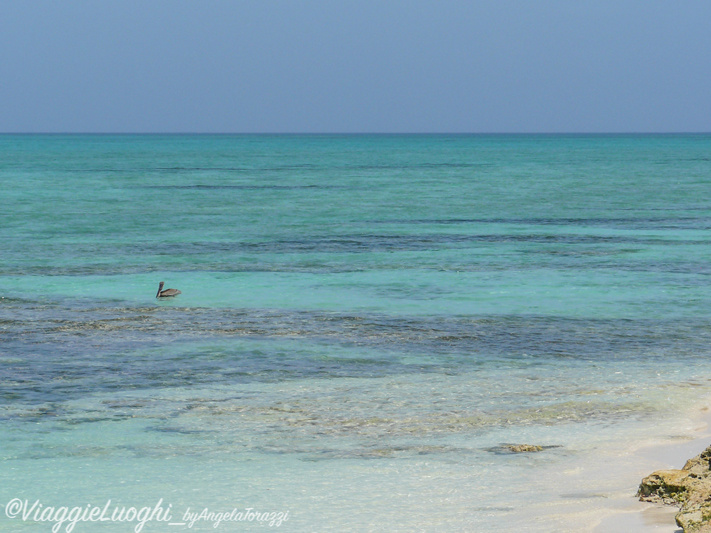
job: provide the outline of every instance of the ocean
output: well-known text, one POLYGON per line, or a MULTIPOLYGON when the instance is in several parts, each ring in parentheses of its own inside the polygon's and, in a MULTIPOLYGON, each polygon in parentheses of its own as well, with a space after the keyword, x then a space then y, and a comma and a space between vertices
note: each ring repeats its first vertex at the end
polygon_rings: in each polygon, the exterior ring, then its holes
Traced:
POLYGON ((640 479, 625 453, 646 442, 689 438, 694 421, 689 409, 709 396, 711 201, 711 135, 1 135, 0 140, 0 452, 0 532, 261 531, 321 532, 588 531, 609 512, 611 500, 633 496, 640 479), (183 293, 172 299, 155 299, 160 280, 183 293), (508 443, 542 446, 538 453, 509 453, 508 443))

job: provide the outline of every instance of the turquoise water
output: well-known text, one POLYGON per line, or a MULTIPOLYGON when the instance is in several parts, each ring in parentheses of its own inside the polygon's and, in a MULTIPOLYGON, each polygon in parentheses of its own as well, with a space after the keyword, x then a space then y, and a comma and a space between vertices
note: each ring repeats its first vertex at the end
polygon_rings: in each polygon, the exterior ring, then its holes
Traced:
MULTIPOLYGON (((510 531, 548 531, 555 520, 545 512, 585 498, 556 479, 560 470, 643 436, 709 393, 709 320, 711 136, 73 136, 0 136, 0 177, 3 207, 0 219, 0 506, 18 498, 51 506, 152 506, 162 499, 179 523, 186 509, 289 511, 278 529, 290 531, 510 531), (503 442, 549 445, 542 453, 526 455, 500 453, 503 442), (173 300, 154 299, 160 281, 183 292, 173 300)), ((197 522, 189 529, 239 531, 277 528, 260 521, 197 522)), ((0 531, 49 531, 53 523, 8 517, 0 514, 0 531)), ((74 531, 133 531, 135 523, 77 524, 74 531)), ((188 526, 148 521, 143 531, 181 531, 188 526)))

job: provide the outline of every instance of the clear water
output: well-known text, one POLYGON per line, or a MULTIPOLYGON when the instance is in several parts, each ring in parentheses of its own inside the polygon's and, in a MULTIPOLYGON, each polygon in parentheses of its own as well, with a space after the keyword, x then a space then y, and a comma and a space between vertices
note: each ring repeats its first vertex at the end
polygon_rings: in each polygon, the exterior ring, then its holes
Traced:
MULTIPOLYGON (((661 437, 684 431, 683 410, 709 393, 709 279, 711 136, 0 136, 0 468, 0 506, 18 497, 50 506, 152 506, 162 498, 179 523, 185 509, 290 511, 281 531, 581 531, 591 518, 562 514, 606 492, 633 490, 639 479, 598 475, 599 484, 575 489, 575 471, 657 431, 661 437), (531 443, 550 447, 537 454, 500 454, 502 443, 531 443), (183 292, 173 300, 154 299, 160 281, 183 292)), ((7 518, 0 514, 0 531, 50 531, 51 523, 7 518)), ((133 531, 134 523, 77 524, 74 531, 133 531)), ((271 529, 264 522, 229 522, 216 529, 228 531, 271 529)), ((188 528, 153 522, 143 531, 180 531, 188 528)), ((192 530, 216 530, 202 520, 192 530)))

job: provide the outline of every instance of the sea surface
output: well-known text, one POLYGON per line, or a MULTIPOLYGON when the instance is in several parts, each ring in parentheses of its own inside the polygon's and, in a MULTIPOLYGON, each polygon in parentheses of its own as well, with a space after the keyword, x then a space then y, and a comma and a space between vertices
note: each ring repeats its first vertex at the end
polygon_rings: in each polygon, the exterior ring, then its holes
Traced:
POLYGON ((621 450, 651 438, 683 438, 690 423, 684 413, 711 392, 711 199, 711 135, 214 135, 1 135, 0 150, 0 532, 156 532, 180 531, 403 532, 583 531, 605 512, 605 499, 636 489, 639 478, 606 467, 621 450), (183 292, 177 298, 156 300, 159 280, 183 292), (543 446, 538 453, 507 453, 506 443, 543 446), (84 519, 61 521, 61 508, 81 508, 84 519), (139 510, 161 508, 140 527, 139 510))

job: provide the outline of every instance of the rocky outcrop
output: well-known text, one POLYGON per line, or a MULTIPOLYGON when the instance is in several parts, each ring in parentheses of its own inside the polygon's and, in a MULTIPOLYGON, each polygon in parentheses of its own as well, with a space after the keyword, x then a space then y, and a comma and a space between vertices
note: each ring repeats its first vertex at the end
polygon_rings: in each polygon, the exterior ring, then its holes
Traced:
POLYGON ((685 533, 711 533, 711 445, 699 455, 689 460, 681 470, 662 470, 653 473, 642 480, 637 494, 642 501, 654 502, 680 506, 680 510, 676 517, 677 525, 683 528, 685 533))

